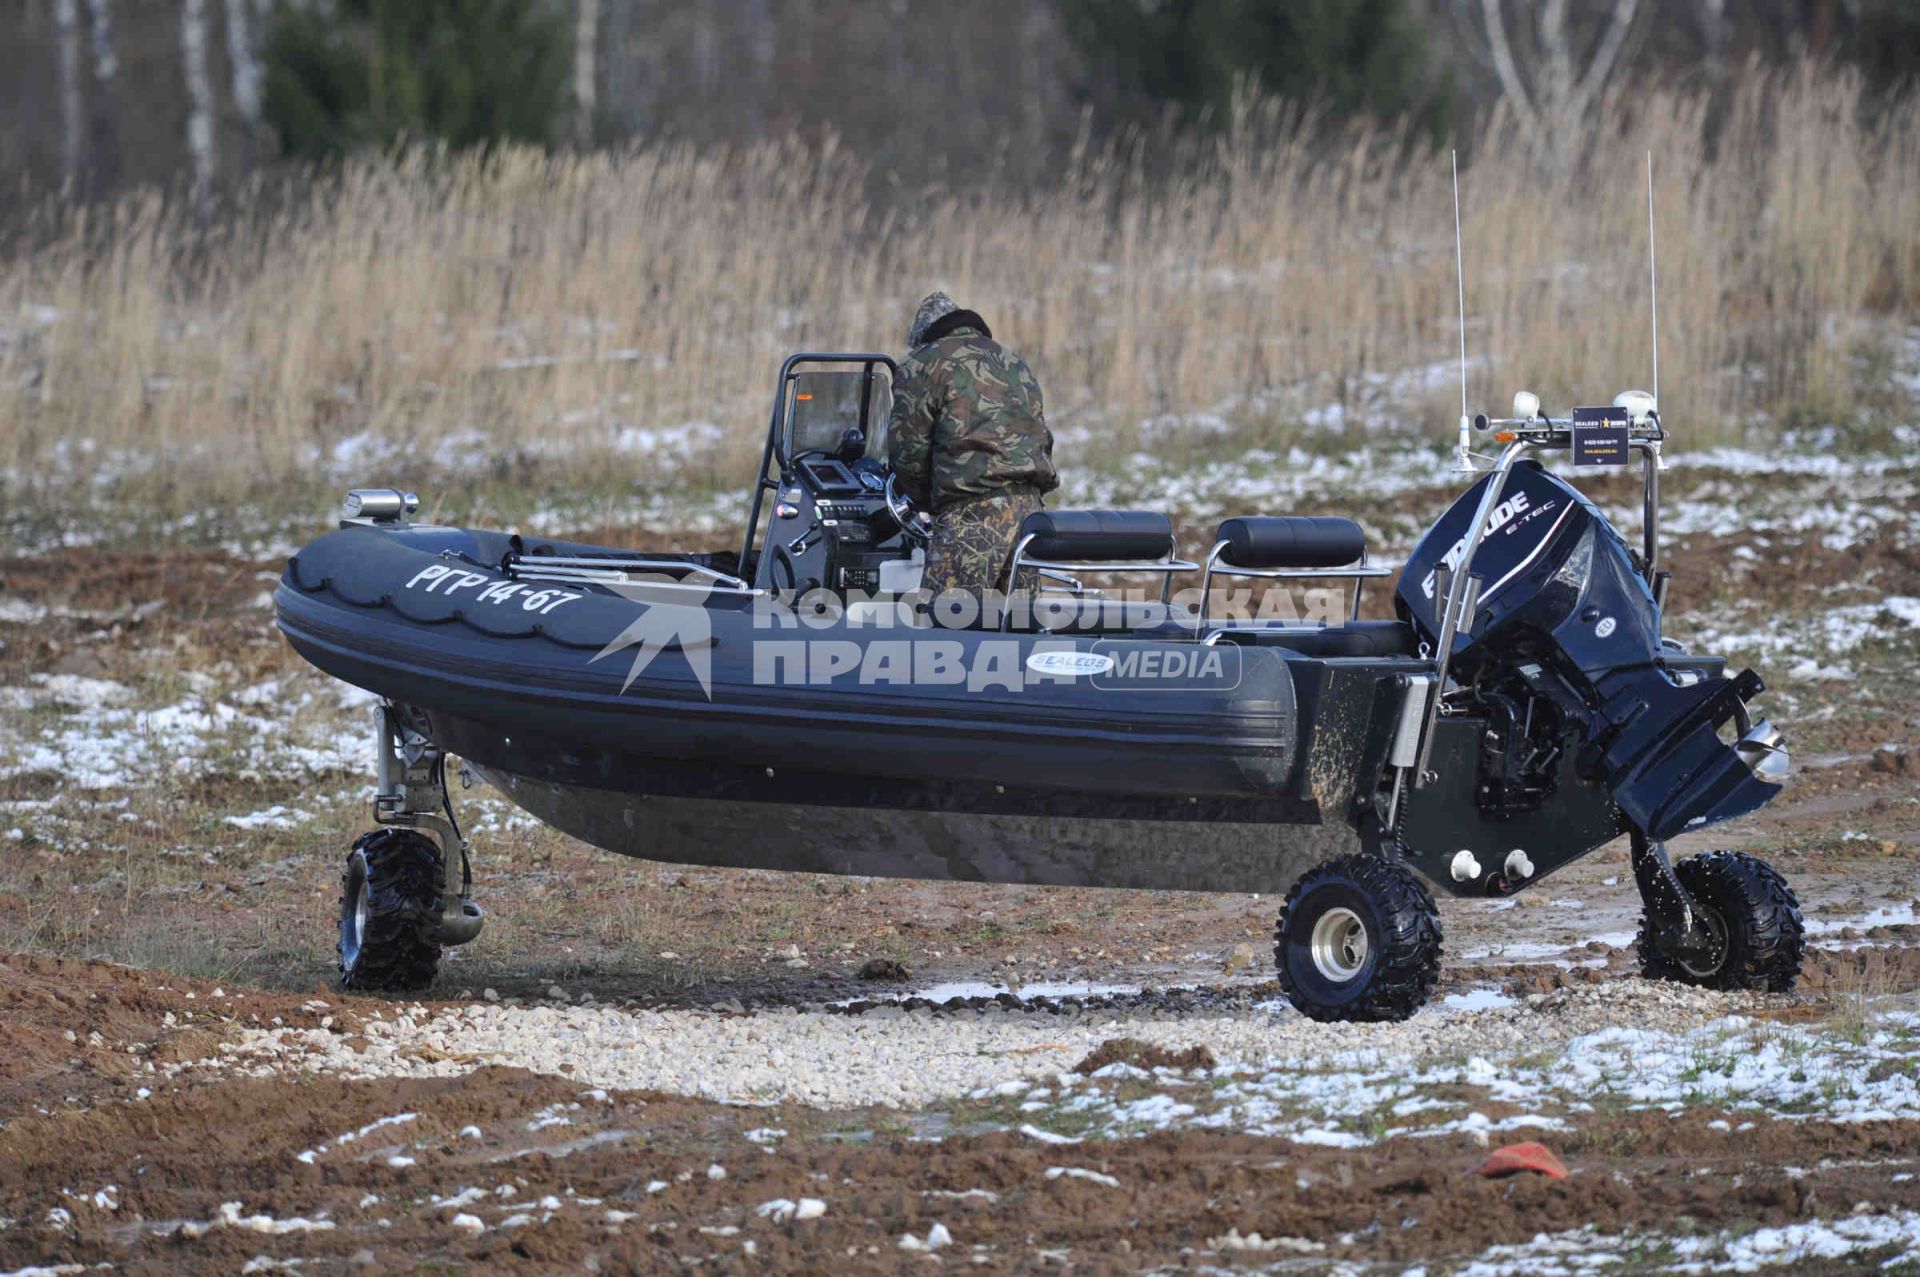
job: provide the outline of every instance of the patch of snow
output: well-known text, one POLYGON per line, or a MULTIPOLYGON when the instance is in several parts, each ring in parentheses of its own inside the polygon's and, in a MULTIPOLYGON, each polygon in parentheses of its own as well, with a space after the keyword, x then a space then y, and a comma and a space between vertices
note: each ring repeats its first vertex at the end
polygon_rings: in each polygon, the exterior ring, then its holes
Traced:
POLYGON ((1879 927, 1915 925, 1920 922, 1920 912, 1912 901, 1876 906, 1864 914, 1828 917, 1808 918, 1803 927, 1808 936, 1829 936, 1848 929, 1864 931, 1879 927))
POLYGON ((49 614, 49 609, 43 605, 31 603, 25 600, 16 598, 0 598, 0 623, 27 625, 35 624, 45 620, 49 614))
POLYGON ((1449 994, 1442 999, 1441 1005, 1445 1010, 1461 1012, 1479 1012, 1517 1006, 1517 1000, 1497 989, 1488 987, 1469 990, 1463 993, 1449 994))
POLYGON ((898 1241, 898 1248, 905 1251, 916 1252, 928 1252, 940 1249, 952 1244, 954 1238, 944 1224, 936 1222, 931 1226, 924 1240, 910 1233, 902 1235, 898 1241))
POLYGON ((28 679, 44 696, 47 701, 83 709, 124 703, 132 698, 132 689, 119 682, 70 674, 50 673, 33 673, 28 679))
POLYGON ((826 1213, 826 1203, 821 1199, 802 1197, 797 1201, 789 1199, 777 1199, 766 1202, 756 1208, 755 1215, 780 1223, 818 1218, 826 1213))
POLYGON ((261 1213, 242 1215, 242 1202, 231 1201, 222 1204, 214 1225, 271 1235, 281 1235, 303 1232, 330 1231, 335 1228, 334 1222, 323 1218, 310 1220, 298 1217, 280 1219, 261 1213))
POLYGON ((226 824, 243 829, 291 829, 314 819, 313 814, 277 804, 269 808, 243 815, 230 815, 223 818, 226 824))
MULTIPOLYGON (((278 701, 267 715, 198 693, 173 704, 147 710, 127 704, 134 692, 118 682, 67 675, 33 675, 33 697, 64 708, 57 722, 22 732, 0 728, 0 777, 36 772, 58 774, 70 787, 89 790, 117 789, 161 782, 172 776, 235 770, 242 778, 274 772, 298 777, 364 772, 364 748, 358 736, 342 732, 333 715, 312 713, 320 699, 312 690, 278 701)), ((313 676, 307 680, 314 688, 326 688, 332 681, 313 676)))

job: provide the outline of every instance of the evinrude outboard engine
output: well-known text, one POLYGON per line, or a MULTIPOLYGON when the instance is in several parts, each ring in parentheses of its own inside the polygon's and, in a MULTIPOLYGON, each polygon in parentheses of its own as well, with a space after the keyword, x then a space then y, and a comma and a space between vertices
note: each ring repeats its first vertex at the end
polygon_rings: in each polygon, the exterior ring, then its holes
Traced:
MULTIPOLYGON (((1494 723, 1477 798, 1483 811, 1535 806, 1550 793, 1562 750, 1572 744, 1579 774, 1605 785, 1634 829, 1653 841, 1750 812, 1773 798, 1786 756, 1769 724, 1750 725, 1745 706, 1763 687, 1751 669, 1731 678, 1697 668, 1675 668, 1678 649, 1661 638, 1661 612, 1643 562, 1593 503, 1531 459, 1512 466, 1471 563, 1466 612, 1456 620, 1450 672, 1457 694, 1494 723), (1741 735, 1731 743, 1720 734, 1731 720, 1741 735)), ((1469 528, 1495 475, 1488 475, 1461 497, 1417 546, 1402 576, 1395 603, 1402 617, 1414 624, 1428 650, 1438 651, 1452 572, 1464 557, 1469 528)))

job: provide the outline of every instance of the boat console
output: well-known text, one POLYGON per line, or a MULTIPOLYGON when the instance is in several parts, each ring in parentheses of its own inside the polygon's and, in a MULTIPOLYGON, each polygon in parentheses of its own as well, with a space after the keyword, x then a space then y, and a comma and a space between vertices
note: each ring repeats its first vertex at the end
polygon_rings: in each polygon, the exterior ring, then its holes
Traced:
POLYGON ((902 593, 917 587, 926 531, 896 502, 889 501, 885 455, 894 361, 881 354, 798 354, 783 363, 741 563, 757 587, 798 598, 820 589, 836 595, 902 593), (768 494, 772 496, 763 545, 755 555, 755 544, 768 494))

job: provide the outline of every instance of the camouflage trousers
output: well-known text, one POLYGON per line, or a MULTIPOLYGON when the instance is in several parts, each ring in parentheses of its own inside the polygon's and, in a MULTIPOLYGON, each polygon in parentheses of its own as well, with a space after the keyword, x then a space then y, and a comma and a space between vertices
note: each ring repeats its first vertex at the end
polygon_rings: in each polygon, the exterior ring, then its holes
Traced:
MULTIPOLYGON (((1005 572, 1015 548, 1018 530, 1026 517, 1044 507, 1040 495, 1029 487, 951 504, 936 515, 922 578, 922 589, 935 597, 946 591, 962 591, 979 598, 1003 586, 1005 572)), ((1037 579, 1031 570, 1024 570, 1014 588, 1031 591, 1037 579)))

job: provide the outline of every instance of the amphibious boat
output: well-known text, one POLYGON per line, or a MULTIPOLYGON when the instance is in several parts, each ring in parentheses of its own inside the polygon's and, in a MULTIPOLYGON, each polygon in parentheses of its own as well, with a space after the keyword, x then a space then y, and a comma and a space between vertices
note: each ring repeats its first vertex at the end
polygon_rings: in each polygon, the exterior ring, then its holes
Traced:
POLYGON ((1788 759, 1777 730, 1748 711, 1762 681, 1662 635, 1669 575, 1659 567, 1658 472, 1665 432, 1654 397, 1638 391, 1553 419, 1523 392, 1510 419, 1473 422, 1500 450, 1419 543, 1397 576, 1393 620, 1357 619, 1364 582, 1384 577, 1355 521, 1253 513, 1223 521, 1197 559, 1184 558, 1170 518, 1153 511, 1043 510, 1021 527, 1003 595, 948 615, 918 590, 927 523, 894 486, 882 460, 893 360, 874 353, 796 353, 783 363, 741 544, 715 553, 651 553, 417 522, 418 498, 397 489, 355 489, 333 530, 293 556, 275 596, 279 628, 319 669, 375 693, 376 828, 349 852, 340 911, 340 976, 352 988, 420 987, 444 948, 472 939, 483 922, 446 781, 449 756, 544 822, 610 852, 672 863, 973 881, 1287 894, 1275 934, 1279 979, 1296 1007, 1321 1019, 1399 1019, 1423 1004, 1437 975, 1442 937, 1428 882, 1462 897, 1521 892, 1573 860, 1624 837, 1646 908, 1640 956, 1648 974, 1721 987, 1790 988, 1800 966, 1801 922, 1791 889, 1759 859, 1725 851, 1670 863, 1664 840, 1750 812, 1775 796, 1788 759), (1214 585, 1237 578, 1320 586, 1341 602, 1308 621, 1219 614, 1214 585), (1585 466, 1639 466, 1646 499, 1637 547, 1543 457, 1585 466), (1136 597, 1088 581, 1155 582, 1136 597))

